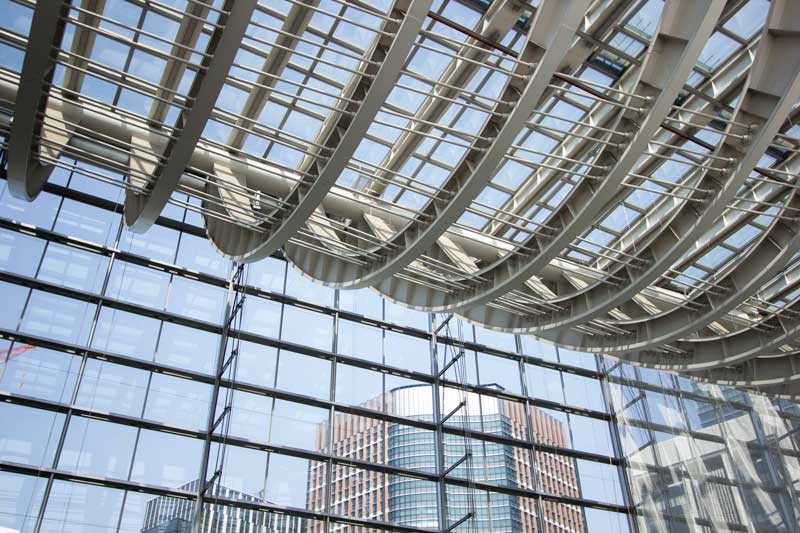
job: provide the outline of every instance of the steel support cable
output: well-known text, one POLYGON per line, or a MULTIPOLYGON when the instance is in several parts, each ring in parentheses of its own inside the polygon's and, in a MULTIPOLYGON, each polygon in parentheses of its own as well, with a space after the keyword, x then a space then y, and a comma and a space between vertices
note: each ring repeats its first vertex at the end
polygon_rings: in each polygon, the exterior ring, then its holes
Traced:
POLYGON ((485 306, 510 290, 523 288, 531 277, 539 272, 587 226, 609 198, 618 192, 619 185, 636 162, 640 154, 669 110, 680 87, 672 81, 689 72, 714 26, 723 3, 714 0, 706 2, 677 2, 666 5, 659 32, 655 34, 653 47, 669 49, 669 54, 650 54, 633 83, 633 93, 642 98, 652 96, 652 109, 641 124, 637 123, 631 113, 619 111, 616 120, 621 126, 611 128, 622 133, 640 132, 621 154, 606 146, 601 152, 599 162, 610 166, 611 170, 590 170, 590 174, 604 177, 597 189, 593 189, 595 180, 582 181, 583 195, 571 219, 554 221, 564 229, 548 240, 536 235, 527 245, 541 252, 501 259, 493 268, 490 284, 474 287, 453 297, 424 294, 420 302, 411 301, 406 303, 427 309, 458 309, 470 320, 500 327, 492 321, 500 315, 511 324, 520 320, 519 315, 508 316, 485 306), (680 17, 690 12, 694 24, 688 25, 680 17))
MULTIPOLYGON (((206 220, 206 228, 210 239, 221 253, 248 262, 268 257, 300 230, 311 215, 317 210, 345 167, 390 92, 402 66, 416 39, 432 0, 403 0, 393 8, 397 29, 388 24, 384 27, 394 31, 394 40, 382 35, 374 41, 369 62, 365 62, 363 76, 351 78, 351 84, 343 110, 354 112, 331 115, 331 120, 324 126, 329 132, 324 144, 333 152, 324 167, 318 161, 311 165, 307 176, 295 183, 284 200, 294 208, 277 211, 278 223, 266 225, 259 231, 248 230, 237 225, 221 223, 210 218, 206 220)), ((214 164, 228 180, 246 179, 230 168, 214 164)), ((231 196, 223 199, 228 202, 249 204, 247 197, 231 196)), ((214 186, 209 191, 216 195, 221 193, 214 186)))
MULTIPOLYGON (((392 276, 400 272, 425 251, 435 246, 436 240, 443 235, 484 188, 494 170, 529 118, 531 110, 539 101, 555 71, 560 67, 588 4, 588 0, 574 0, 568 3, 555 1, 544 2, 537 12, 520 65, 537 64, 524 86, 519 78, 509 79, 501 100, 515 103, 502 105, 511 107, 508 113, 498 113, 491 117, 480 136, 494 139, 486 149, 477 145, 467 153, 442 187, 454 195, 447 203, 429 202, 410 223, 388 240, 397 246, 391 250, 382 249, 383 260, 372 264, 366 269, 353 268, 348 265, 323 263, 305 253, 295 254, 287 247, 287 257, 308 275, 329 285, 353 288, 374 285, 381 291, 400 301, 407 299, 391 290, 392 276)), ((413 291, 413 284, 402 282, 403 286, 413 291)))
MULTIPOLYGON (((748 143, 742 146, 736 141, 727 140, 711 155, 726 160, 743 161, 735 169, 734 177, 726 180, 724 174, 705 168, 696 189, 716 193, 714 199, 709 199, 707 194, 695 191, 686 197, 683 207, 674 211, 668 220, 659 220, 661 228, 651 235, 649 246, 638 252, 640 258, 648 258, 646 267, 619 269, 625 278, 623 283, 614 286, 600 285, 560 303, 567 306, 567 312, 553 315, 544 319, 538 317, 531 321, 534 327, 527 329, 530 325, 518 320, 516 328, 534 331, 540 336, 553 341, 562 340, 557 331, 587 322, 626 302, 646 288, 676 262, 725 209, 728 202, 732 200, 763 152, 763 145, 756 143, 748 143), (700 207, 690 204, 689 199, 703 202, 700 207), (701 215, 698 221, 698 210, 701 215)), ((764 121, 743 111, 737 118, 741 121, 764 121)), ((779 114, 771 118, 779 123, 783 120, 779 114)), ((736 127, 737 131, 750 132, 742 127, 736 127)), ((729 122, 728 131, 735 127, 733 122, 729 122)), ((764 59, 757 53, 756 62, 764 59)), ((764 33, 769 32, 769 26, 765 24, 764 33)), ((768 44, 762 44, 763 49, 768 49, 768 44)))
MULTIPOLYGON (((188 97, 192 104, 190 109, 181 112, 177 120, 179 131, 172 135, 161 155, 166 161, 151 170, 155 180, 146 195, 126 193, 124 217, 126 223, 132 231, 143 232, 152 226, 176 188, 185 169, 189 164, 201 135, 210 117, 219 94, 245 34, 251 17, 256 5, 256 0, 226 0, 223 10, 229 14, 220 14, 223 29, 217 27, 212 34, 202 66, 194 78, 188 97)), ((152 151, 148 139, 134 139, 140 146, 140 151, 152 151)))

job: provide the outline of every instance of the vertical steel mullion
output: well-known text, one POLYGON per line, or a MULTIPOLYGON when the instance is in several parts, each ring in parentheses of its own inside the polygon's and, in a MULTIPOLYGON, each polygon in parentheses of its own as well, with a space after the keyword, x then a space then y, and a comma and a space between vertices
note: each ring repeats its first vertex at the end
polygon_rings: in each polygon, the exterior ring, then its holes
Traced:
MULTIPOLYGON (((136 435, 134 439, 134 444, 132 449, 131 460, 126 479, 130 482, 133 469, 133 465, 138 449, 142 428, 136 428, 136 435)), ((144 418, 151 390, 153 372, 150 371, 148 377, 147 384, 139 417, 144 418)), ((121 526, 129 491, 125 491, 123 495, 121 506, 121 511, 117 523, 116 532, 120 531, 121 526)), ((153 358, 154 360, 159 348, 163 331, 163 320, 159 324, 156 344, 153 358)))
POLYGON ((616 457, 620 459, 620 463, 617 467, 621 482, 621 487, 623 494, 623 500, 626 505, 631 511, 626 514, 630 532, 637 533, 639 530, 637 517, 632 495, 632 487, 628 473, 628 465, 627 458, 622 447, 615 407, 613 404, 610 385, 607 379, 605 358, 595 355, 597 368, 601 370, 601 376, 598 378, 600 382, 604 403, 608 412, 611 416, 611 420, 609 424, 613 451, 616 457))
MULTIPOLYGON (((329 456, 326 462, 325 497, 325 531, 331 531, 330 516, 332 513, 331 504, 332 506, 333 452, 334 430, 335 419, 336 415, 334 406, 332 404, 328 410, 328 421, 327 452, 329 456)), ((339 292, 337 289, 334 294, 333 339, 331 348, 334 355, 331 361, 331 372, 329 382, 329 398, 335 403, 336 378, 338 361, 335 355, 338 350, 338 329, 340 320, 338 307, 339 301, 339 292)))
MULTIPOLYGON (((525 423, 527 440, 532 444, 529 450, 529 458, 533 484, 533 490, 540 494, 535 497, 535 502, 536 514, 535 518, 536 530, 542 532, 546 531, 544 521, 544 512, 541 495, 544 491, 541 485, 537 465, 537 449, 532 426, 532 420, 530 402, 526 400, 523 404, 524 413, 526 418, 525 423)), ((522 395, 530 399, 527 383, 525 364, 522 357, 518 357, 518 362, 522 395)), ((521 339, 519 335, 515 335, 515 343, 518 353, 522 355, 522 350, 521 339)))
POLYGON ((449 522, 448 517, 446 483, 444 473, 445 467, 444 444, 444 435, 440 423, 441 418, 440 391, 440 379, 439 372, 436 321, 436 313, 429 313, 429 323, 431 334, 430 356, 432 373, 434 378, 433 409, 433 420, 436 424, 436 429, 434 433, 435 459, 435 470, 439 478, 437 482, 437 512, 439 520, 439 532, 446 532, 449 522))
MULTIPOLYGON (((211 450, 213 427, 215 420, 221 381, 221 375, 226 355, 236 292, 236 288, 238 265, 233 262, 229 281, 223 327, 219 343, 213 388, 208 412, 207 423, 198 477, 198 485, 196 494, 195 511, 192 528, 193 533, 200 533, 203 523, 204 508, 209 459, 211 450)), ((240 308, 239 312, 244 311, 240 308)))
MULTIPOLYGON (((267 399, 270 403, 270 410, 267 420, 266 437, 268 443, 271 439, 272 425, 274 417, 275 401, 274 396, 267 399)), ((264 474, 264 494, 267 495, 269 474, 272 452, 267 452, 266 462, 264 474)), ((286 291, 288 265, 286 261, 282 261, 283 270, 279 294, 284 295, 286 291)), ((280 349, 276 347, 276 354, 273 379, 272 388, 277 388, 278 372, 278 367, 280 356, 280 349)), ((283 320, 285 303, 278 302, 280 306, 278 325, 278 336, 281 336, 283 328, 283 320)))
MULTIPOLYGON (((85 350, 81 356, 81 361, 78 371, 62 429, 52 462, 52 469, 57 468, 66 438, 73 411, 72 407, 77 400, 78 394, 84 374, 89 351, 85 350)), ((103 283, 98 297, 91 327, 87 338, 86 347, 91 346, 95 335, 97 324, 110 278, 110 274, 116 258, 116 252, 112 252, 110 255, 103 283)), ((34 529, 34 533, 40 533, 47 505, 54 481, 54 476, 52 472, 48 477, 34 529)), ((116 242, 120 239, 122 228, 122 223, 117 228, 116 242)), ((63 205, 63 196, 56 217, 57 218, 63 205)), ((39 267, 40 268, 44 258, 43 252, 39 267)))

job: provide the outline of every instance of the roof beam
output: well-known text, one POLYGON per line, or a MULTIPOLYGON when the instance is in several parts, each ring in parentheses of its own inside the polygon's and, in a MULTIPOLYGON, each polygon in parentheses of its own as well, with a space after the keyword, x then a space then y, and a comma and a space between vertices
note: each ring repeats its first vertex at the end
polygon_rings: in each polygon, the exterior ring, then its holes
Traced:
POLYGON ((252 128, 260 115, 270 95, 270 90, 275 85, 291 59, 291 53, 288 49, 294 49, 299 41, 294 36, 299 36, 304 33, 315 11, 308 7, 314 7, 320 2, 316 0, 304 0, 307 7, 297 3, 293 3, 284 21, 281 31, 276 37, 276 46, 272 47, 264 61, 261 69, 262 73, 257 77, 236 123, 236 127, 232 130, 227 143, 233 150, 240 150, 246 141, 247 133, 243 130, 252 128))
MULTIPOLYGON (((762 142, 754 142, 751 131, 733 123, 751 124, 773 131, 782 124, 784 114, 774 114, 768 117, 753 113, 740 106, 734 114, 726 132, 747 136, 742 143, 736 138, 724 137, 724 141, 712 154, 730 160, 730 176, 718 171, 704 170, 695 187, 712 192, 707 194, 687 193, 687 197, 701 199, 703 204, 686 201, 669 216, 660 218, 646 241, 637 243, 635 254, 647 264, 644 268, 638 265, 620 268, 614 273, 623 280, 615 284, 599 283, 571 298, 559 298, 558 305, 564 309, 547 317, 538 316, 529 321, 537 335, 550 340, 563 339, 557 332, 602 317, 610 310, 622 305, 646 289, 685 254, 713 225, 715 221, 726 209, 759 160, 771 139, 758 137, 762 142), (766 117, 772 124, 763 124, 766 117)), ((766 35, 774 28, 766 23, 760 46, 755 58, 756 64, 745 82, 747 90, 761 61, 768 61, 771 42, 766 35)), ((516 327, 524 328, 528 325, 524 319, 519 319, 516 327)), ((686 312, 682 307, 676 306, 673 312, 686 312)), ((579 332, 573 331, 564 335, 579 336, 579 332)), ((682 201, 667 202, 667 208, 682 201)))
MULTIPOLYGON (((87 69, 88 61, 73 56, 70 61, 77 69, 67 68, 64 73, 63 86, 67 94, 74 93, 73 96, 80 93, 85 74, 82 70, 87 69)), ((86 58, 90 57, 94 44, 96 33, 84 26, 76 25, 72 39, 71 52, 86 58)), ((82 24, 94 28, 99 27, 101 20, 96 14, 103 14, 105 6, 105 0, 88 0, 80 5, 84 11, 79 12, 78 21, 82 24)))
MULTIPOLYGON (((304 226, 311 215, 320 205, 342 172, 391 90, 423 24, 433 0, 412 0, 410 4, 403 0, 402 5, 408 5, 407 10, 393 9, 394 16, 398 18, 406 11, 391 43, 382 36, 376 39, 365 74, 353 80, 351 99, 344 107, 345 113, 337 113, 335 121, 330 121, 326 127, 330 132, 326 140, 326 147, 333 151, 324 164, 317 158, 307 173, 317 176, 313 179, 301 179, 283 201, 285 206, 273 214, 274 222, 263 222, 258 229, 249 229, 209 216, 205 217, 209 237, 224 254, 246 261, 253 261, 267 257, 282 246, 304 226)), ((212 212, 226 214, 220 206, 204 202, 205 206, 212 212)), ((220 197, 219 187, 209 186, 209 192, 216 197, 220 197)), ((250 209, 250 206, 231 206, 240 209, 250 209)))
POLYGON ((52 81, 55 69, 55 59, 63 37, 70 4, 70 0, 52 0, 36 2, 27 46, 15 101, 14 118, 11 128, 9 143, 7 171, 9 189, 13 196, 30 201, 36 198, 43 188, 53 168, 49 165, 42 165, 34 155, 42 128, 41 116, 45 114, 49 93, 49 86, 52 81))
POLYGON ((333 260, 323 264, 302 250, 292 250, 292 261, 307 274, 330 285, 355 288, 373 285, 386 294, 392 291, 382 281, 401 281, 389 279, 414 261, 443 235, 469 204, 482 190, 500 160, 523 127, 532 109, 539 101, 554 73, 560 67, 588 5, 589 0, 571 0, 570 2, 554 1, 542 2, 517 66, 517 76, 510 79, 500 99, 504 102, 489 119, 479 135, 493 140, 487 147, 475 144, 459 163, 442 188, 449 192, 446 202, 436 200, 429 202, 409 224, 380 250, 382 258, 364 267, 333 260))
MULTIPOLYGON (((433 128, 430 124, 437 123, 450 107, 450 103, 441 98, 453 98, 458 95, 458 90, 444 86, 465 87, 481 68, 477 63, 486 61, 488 52, 477 49, 475 45, 481 44, 475 38, 470 38, 467 45, 463 46, 457 54, 460 59, 452 59, 441 78, 442 85, 432 88, 432 94, 422 102, 409 126, 409 131, 401 131, 396 141, 392 143, 392 148, 379 166, 392 170, 398 169, 411 157, 426 138, 419 133, 429 133, 433 128)), ((480 34, 492 41, 500 41, 514 26, 519 18, 520 8, 518 0, 502 0, 492 3, 483 20, 480 34)), ((383 181, 373 179, 364 192, 379 197, 388 185, 383 181)), ((375 172, 381 177, 386 177, 388 173, 379 169, 375 172)))
MULTIPOLYGON (((715 193, 704 205, 698 218, 695 208, 685 209, 673 220, 671 238, 656 241, 651 250, 654 265, 661 274, 685 253, 725 210, 781 128, 785 117, 800 97, 800 57, 795 56, 791 65, 786 64, 788 51, 800 45, 800 6, 790 0, 774 0, 756 63, 751 72, 751 78, 734 117, 736 122, 758 125, 743 147, 727 141, 720 146, 719 154, 737 160, 735 170, 728 176, 705 176, 700 186, 714 188, 715 193)), ((716 282, 728 289, 723 296, 715 296, 702 291, 690 301, 696 304, 697 311, 680 310, 661 314, 629 325, 629 333, 611 338, 593 338, 577 332, 565 330, 539 333, 543 338, 568 345, 580 344, 585 349, 618 355, 667 343, 709 325, 734 309, 775 275, 800 247, 800 232, 792 225, 777 217, 769 230, 760 236, 756 244, 737 266, 716 282)), ((787 205, 791 210, 800 209, 800 200, 794 190, 787 205)), ((632 293, 641 288, 636 276, 631 276, 626 282, 633 284, 632 293)), ((656 277, 654 272, 647 268, 641 276, 656 277)), ((680 365, 689 368, 694 364, 688 360, 680 365)), ((620 303, 615 298, 609 298, 612 304, 620 303)), ((627 288, 619 292, 627 297, 627 288)), ((652 360, 639 358, 643 364, 652 360)), ((605 311, 606 306, 602 304, 597 307, 605 311)))
MULTIPOLYGON (((228 15, 220 15, 219 27, 213 32, 201 70, 196 74, 187 99, 192 106, 182 111, 178 118, 175 129, 163 151, 152 175, 152 183, 145 194, 126 191, 124 216, 126 224, 135 232, 144 232, 153 224, 176 187, 191 158, 200 137, 207 123, 245 33, 256 4, 256 0, 226 0, 223 9, 228 15)), ((141 150, 147 151, 146 140, 141 150)))
POLYGON ((211 0, 195 0, 186 5, 186 15, 182 19, 169 55, 175 58, 168 61, 160 79, 159 88, 156 92, 148 117, 155 124, 163 123, 169 111, 169 105, 164 101, 172 98, 174 93, 170 90, 178 87, 187 68, 185 61, 190 60, 194 48, 203 30, 204 21, 208 15, 211 0))
POLYGON ((550 239, 536 233, 526 244, 532 253, 509 255, 486 274, 490 282, 453 296, 445 304, 448 309, 460 311, 466 318, 487 324, 491 327, 536 331, 540 318, 507 312, 489 304, 511 291, 523 289, 529 279, 545 267, 588 226, 594 222, 596 216, 616 193, 670 109, 712 31, 724 4, 722 0, 699 2, 686 0, 666 3, 660 24, 654 35, 650 53, 644 62, 630 92, 639 98, 629 98, 628 105, 642 105, 641 98, 648 98, 649 111, 642 122, 629 111, 622 112, 614 129, 621 136, 630 135, 631 139, 623 150, 605 144, 595 162, 598 166, 588 171, 598 179, 584 179, 572 194, 574 211, 567 209, 561 211, 547 223, 556 230, 550 239))

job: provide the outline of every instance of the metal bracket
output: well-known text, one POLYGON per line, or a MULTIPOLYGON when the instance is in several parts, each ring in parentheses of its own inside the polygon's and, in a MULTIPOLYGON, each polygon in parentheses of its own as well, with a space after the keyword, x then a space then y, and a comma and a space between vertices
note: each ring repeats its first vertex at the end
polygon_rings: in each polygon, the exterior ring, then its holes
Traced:
POLYGON ((464 456, 448 467, 443 473, 441 477, 443 479, 468 459, 472 457, 472 452, 467 452, 464 456))
POLYGON ((470 519, 474 516, 474 512, 472 512, 467 513, 467 514, 452 525, 445 529, 446 532, 449 532, 453 530, 461 525, 465 522, 470 519))

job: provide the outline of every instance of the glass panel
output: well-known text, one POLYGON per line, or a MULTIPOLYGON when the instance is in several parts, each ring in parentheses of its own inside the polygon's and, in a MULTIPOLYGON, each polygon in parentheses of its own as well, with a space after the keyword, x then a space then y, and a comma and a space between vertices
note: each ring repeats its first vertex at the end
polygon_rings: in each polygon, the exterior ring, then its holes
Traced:
POLYGON ((196 429, 205 428, 207 423, 210 398, 212 389, 211 385, 199 383, 176 377, 163 374, 153 374, 150 382, 145 413, 145 417, 173 426, 196 429))
POLYGON ((194 280, 173 276, 169 301, 167 305, 167 311, 190 318, 212 323, 219 324, 222 320, 227 292, 224 288, 208 286, 194 280))
POLYGON ((181 436, 173 434, 147 430, 141 430, 131 472, 131 481, 171 488, 181 488, 188 481, 197 479, 198 467, 203 444, 201 440, 181 436))
POLYGON ((26 332, 44 337, 80 345, 86 344, 93 319, 95 305, 77 300, 33 289, 20 326, 20 331, 26 332))
POLYGON ((49 243, 43 258, 37 277, 42 280, 58 285, 98 294, 102 288, 108 266, 108 258, 91 252, 54 243, 49 243))
POLYGON ((214 276, 226 279, 230 277, 230 261, 223 258, 207 239, 198 237, 183 232, 180 239, 180 246, 178 247, 177 264, 184 267, 214 276))
POLYGON ((280 350, 278 357, 278 372, 276 388, 287 391, 323 399, 329 399, 331 361, 291 352, 286 350, 280 350), (309 379, 310 375, 314 378, 309 379))
POLYGON ((339 332, 337 341, 338 353, 372 361, 381 363, 383 360, 382 349, 383 333, 381 329, 366 325, 357 323, 342 319, 339 322, 339 332))
POLYGON ((4 472, 0 472, 0 487, 4 487, 0 493, 0 528, 5 528, 11 532, 20 532, 28 533, 33 531, 42 501, 47 479, 26 476, 4 472))
POLYGON ((136 428, 85 418, 73 417, 70 422, 59 461, 58 468, 64 470, 88 475, 121 479, 127 479, 137 434, 136 428))
POLYGON ((14 428, 14 432, 2 431, 0 435, 0 460, 42 467, 51 467, 65 417, 61 414, 8 403, 0 403, 0 428, 14 428))
POLYGON ((46 244, 43 240, 27 235, 4 229, 0 229, 0 269, 7 272, 30 277, 34 277, 38 265, 46 244))
POLYGON ((103 533, 116 528, 121 510, 124 492, 94 485, 82 484, 56 480, 53 484, 52 490, 46 506, 41 532, 73 533, 103 533))
POLYGON ((135 233, 125 228, 122 232, 120 237, 119 248, 123 251, 171 264, 175 262, 175 249, 178 243, 179 233, 175 230, 154 224, 145 234, 141 234, 135 233))
POLYGON ((101 361, 89 359, 86 364, 75 405, 104 411, 137 417, 141 416, 149 380, 150 373, 146 371, 101 361))
POLYGON ((63 403, 69 403, 76 381, 80 358, 73 355, 28 344, 16 343, 9 349, 6 344, 7 353, 0 353, 0 361, 5 360, 5 369, 0 371, 0 389, 31 397, 37 397, 63 403))
POLYGON ((167 365, 203 373, 210 374, 215 370, 219 341, 219 336, 214 333, 198 330, 168 322, 162 322, 156 357, 157 362, 167 365))
POLYGON ((281 338, 289 342, 308 346, 325 351, 331 351, 333 339, 333 317, 316 312, 287 305, 284 308, 284 317, 281 338))
POLYGON ((160 322, 154 319, 110 308, 105 307, 100 310, 95 333, 92 343, 92 347, 103 351, 125 355, 139 359, 152 360, 156 344, 160 322))
POLYGON ((114 261, 105 294, 112 298, 156 309, 163 309, 166 300, 170 275, 167 273, 120 261, 114 261))

